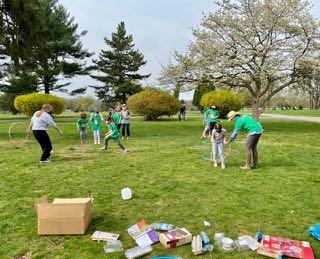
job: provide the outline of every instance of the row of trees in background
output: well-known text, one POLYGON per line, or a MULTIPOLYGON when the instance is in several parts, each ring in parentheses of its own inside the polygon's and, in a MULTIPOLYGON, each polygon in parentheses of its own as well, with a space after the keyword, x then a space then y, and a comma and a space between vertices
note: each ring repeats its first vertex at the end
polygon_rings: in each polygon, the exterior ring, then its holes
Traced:
POLYGON ((3 94, 0 99, 0 105, 2 109, 8 109, 14 112, 13 100, 18 95, 41 91, 47 93, 58 91, 75 95, 86 92, 86 86, 70 91, 68 79, 78 75, 89 75, 103 84, 94 87, 100 100, 106 102, 125 102, 129 96, 142 90, 138 81, 150 75, 141 75, 137 72, 146 62, 143 55, 139 51, 134 49, 133 39, 132 35, 127 35, 124 22, 118 25, 117 32, 112 34, 111 40, 105 39, 108 50, 101 50, 98 60, 93 60, 94 65, 87 65, 88 58, 94 54, 82 46, 81 38, 88 32, 84 31, 78 32, 78 25, 68 11, 56 0, 0 0, 0 90, 3 94))
POLYGON ((268 106, 272 98, 283 91, 284 89, 301 87, 310 94, 313 103, 310 108, 317 108, 319 104, 319 68, 320 24, 310 13, 310 4, 305 0, 290 1, 244 0, 228 1, 218 0, 216 11, 204 16, 200 27, 192 31, 195 39, 189 46, 187 53, 183 54, 175 52, 173 56, 174 62, 170 62, 162 71, 159 80, 174 91, 185 91, 195 89, 203 93, 203 85, 213 85, 219 89, 231 89, 239 93, 243 88, 250 94, 253 110, 253 115, 256 119, 268 106))

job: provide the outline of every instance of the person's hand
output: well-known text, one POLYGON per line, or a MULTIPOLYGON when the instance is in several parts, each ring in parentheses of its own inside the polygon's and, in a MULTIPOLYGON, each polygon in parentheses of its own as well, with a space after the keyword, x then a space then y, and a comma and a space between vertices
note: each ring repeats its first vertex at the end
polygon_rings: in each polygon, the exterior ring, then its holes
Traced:
POLYGON ((30 134, 30 129, 29 127, 26 131, 26 134, 30 134))
POLYGON ((230 143, 230 141, 224 141, 225 146, 226 145, 230 143))

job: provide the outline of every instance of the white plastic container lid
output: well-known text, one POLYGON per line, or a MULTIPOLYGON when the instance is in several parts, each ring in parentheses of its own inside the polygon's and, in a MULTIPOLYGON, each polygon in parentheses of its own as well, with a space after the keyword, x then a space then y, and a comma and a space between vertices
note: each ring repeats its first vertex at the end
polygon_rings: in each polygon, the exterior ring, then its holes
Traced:
POLYGON ((128 200, 132 198, 132 192, 130 188, 126 187, 127 188, 123 188, 121 191, 121 195, 123 200, 128 200))

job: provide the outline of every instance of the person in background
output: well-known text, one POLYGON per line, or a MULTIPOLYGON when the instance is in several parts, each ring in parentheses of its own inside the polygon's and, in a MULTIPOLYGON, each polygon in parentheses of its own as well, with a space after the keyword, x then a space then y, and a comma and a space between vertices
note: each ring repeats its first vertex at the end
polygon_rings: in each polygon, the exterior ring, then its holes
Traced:
POLYGON ((96 108, 92 114, 91 113, 90 119, 90 123, 92 127, 94 138, 94 144, 100 144, 100 138, 101 126, 103 119, 101 115, 100 115, 98 110, 96 108))
POLYGON ((118 130, 120 130, 121 126, 121 117, 119 113, 119 109, 117 108, 118 109, 114 109, 110 117, 111 117, 116 126, 117 126, 118 130))
POLYGON ((33 134, 36 139, 40 145, 42 149, 42 155, 40 159, 40 163, 47 163, 52 161, 48 160, 52 152, 52 146, 50 138, 48 134, 47 133, 47 128, 50 126, 54 128, 61 134, 62 134, 62 132, 54 121, 50 114, 52 113, 53 109, 51 105, 49 104, 44 104, 41 110, 35 112, 31 119, 31 122, 26 132, 29 134, 32 128, 33 134))
POLYGON ((127 151, 125 147, 120 143, 120 133, 117 127, 112 120, 112 118, 111 117, 107 117, 106 122, 108 130, 108 131, 105 136, 104 141, 104 145, 102 149, 103 150, 107 150, 108 148, 108 141, 111 139, 113 139, 119 146, 124 153, 128 152, 127 151))
POLYGON ((179 121, 184 121, 186 118, 186 107, 184 103, 182 103, 180 107, 179 117, 179 121))
POLYGON ((221 164, 221 168, 224 169, 225 169, 224 153, 224 149, 223 146, 226 142, 226 133, 225 129, 223 129, 221 124, 220 123, 216 123, 214 126, 214 128, 211 134, 212 150, 212 158, 214 163, 214 167, 217 167, 217 153, 219 153, 221 164))
POLYGON ((216 105, 212 105, 210 108, 210 112, 208 114, 208 119, 210 130, 210 134, 211 132, 214 128, 215 124, 220 122, 219 119, 220 114, 218 109, 216 105))
POLYGON ((210 106, 209 106, 207 110, 204 113, 204 123, 205 127, 201 137, 200 139, 201 139, 208 136, 210 137, 215 124, 219 122, 218 118, 220 117, 219 112, 216 106, 214 105, 210 106))
POLYGON ((122 139, 124 139, 126 134, 127 134, 127 139, 131 138, 130 137, 130 111, 127 109, 126 104, 122 104, 122 109, 120 113, 121 119, 122 135, 122 139))
POLYGON ((110 105, 108 109, 108 116, 110 116, 111 117, 115 109, 114 110, 114 106, 110 105))
POLYGON ((77 122, 77 126, 78 130, 80 133, 80 137, 81 141, 83 144, 87 144, 88 143, 87 132, 87 125, 88 121, 86 113, 81 113, 81 115, 77 122))
POLYGON ((227 144, 235 139, 240 131, 243 130, 247 131, 248 133, 246 144, 246 162, 244 166, 241 166, 241 169, 248 170, 248 169, 257 168, 258 164, 258 153, 257 146, 260 138, 263 132, 263 128, 262 128, 261 124, 248 115, 243 115, 238 112, 230 111, 227 116, 228 120, 234 121, 234 130, 227 144))

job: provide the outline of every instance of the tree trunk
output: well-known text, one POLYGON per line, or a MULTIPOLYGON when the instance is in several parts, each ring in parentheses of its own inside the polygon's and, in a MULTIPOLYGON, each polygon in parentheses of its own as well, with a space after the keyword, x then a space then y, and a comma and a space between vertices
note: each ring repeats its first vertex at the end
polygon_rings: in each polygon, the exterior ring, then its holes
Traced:
POLYGON ((177 83, 177 85, 175 87, 173 95, 175 98, 179 99, 180 92, 182 84, 181 83, 177 83))
POLYGON ((49 95, 50 91, 51 86, 49 80, 51 80, 47 77, 44 77, 43 80, 44 90, 47 95, 48 93, 49 95))
POLYGON ((254 100, 252 106, 252 117, 256 120, 258 120, 260 115, 264 112, 266 108, 266 104, 264 103, 260 103, 260 98, 258 97, 254 97, 254 100))

